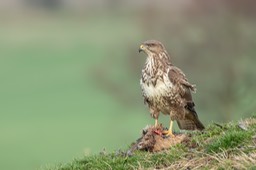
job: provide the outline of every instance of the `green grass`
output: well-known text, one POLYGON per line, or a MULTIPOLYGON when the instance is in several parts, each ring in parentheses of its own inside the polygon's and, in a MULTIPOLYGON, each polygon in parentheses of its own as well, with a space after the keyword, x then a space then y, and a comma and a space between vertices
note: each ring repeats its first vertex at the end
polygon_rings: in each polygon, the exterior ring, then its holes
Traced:
MULTIPOLYGON (((177 148, 174 149, 169 149, 171 150, 167 153, 169 154, 164 153, 148 154, 149 153, 140 152, 136 152, 136 154, 130 157, 122 156, 119 155, 114 153, 104 155, 100 155, 88 156, 81 159, 77 159, 72 162, 72 163, 65 165, 59 165, 52 169, 60 169, 64 170, 73 169, 109 169, 113 168, 114 169, 118 169, 122 170, 123 169, 144 168, 148 168, 153 167, 162 168, 174 161, 179 159, 178 153, 177 152, 177 148)), ((179 150, 179 154, 180 154, 184 151, 180 150, 179 150)))
POLYGON ((92 169, 98 170, 99 169, 149 169, 159 169, 163 168, 178 169, 188 169, 186 168, 195 169, 255 169, 256 157, 255 137, 256 133, 256 118, 251 117, 237 122, 232 122, 220 125, 212 124, 208 126, 204 132, 187 133, 191 136, 190 141, 185 143, 176 145, 168 150, 157 153, 151 153, 140 151, 135 152, 132 156, 126 156, 124 151, 118 151, 115 153, 106 153, 105 151, 101 153, 76 159, 66 164, 60 164, 55 166, 51 166, 41 169, 56 170, 69 170, 92 169), (242 123, 247 129, 246 131, 239 127, 239 123, 242 123))
POLYGON ((210 152, 219 152, 219 151, 232 148, 237 147, 246 141, 247 141, 251 138, 251 134, 249 133, 245 133, 241 131, 232 131, 224 134, 219 138, 215 140, 215 141, 211 143, 207 146, 207 150, 210 152))

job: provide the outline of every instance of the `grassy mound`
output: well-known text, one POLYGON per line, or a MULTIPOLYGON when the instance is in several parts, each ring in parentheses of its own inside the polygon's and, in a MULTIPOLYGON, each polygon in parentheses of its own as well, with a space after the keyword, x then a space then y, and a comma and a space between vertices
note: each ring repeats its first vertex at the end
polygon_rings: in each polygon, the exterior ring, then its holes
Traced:
POLYGON ((208 126, 204 132, 188 132, 187 135, 191 138, 185 143, 179 144, 167 150, 156 153, 152 153, 137 151, 131 156, 127 156, 123 151, 118 151, 115 153, 101 153, 97 155, 87 156, 83 158, 73 160, 71 163, 57 165, 54 167, 43 168, 45 169, 54 170, 70 170, 93 169, 116 169, 120 170, 125 169, 159 169, 163 168, 170 169, 256 169, 256 117, 252 117, 236 122, 232 122, 225 124, 212 124, 208 126))

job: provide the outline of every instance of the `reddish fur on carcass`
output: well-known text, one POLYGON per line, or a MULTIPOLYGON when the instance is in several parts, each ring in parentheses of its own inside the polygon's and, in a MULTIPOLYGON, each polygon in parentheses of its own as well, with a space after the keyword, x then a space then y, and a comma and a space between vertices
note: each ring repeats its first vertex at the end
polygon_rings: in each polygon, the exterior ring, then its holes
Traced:
POLYGON ((130 150, 130 152, 137 150, 143 150, 151 152, 157 152, 162 150, 169 149, 170 147, 182 142, 186 139, 187 139, 187 136, 184 134, 177 134, 174 136, 164 136, 162 133, 164 129, 163 129, 162 125, 158 125, 157 127, 151 126, 147 126, 147 127, 143 129, 142 136, 142 137, 137 140, 136 143, 133 144, 130 150))

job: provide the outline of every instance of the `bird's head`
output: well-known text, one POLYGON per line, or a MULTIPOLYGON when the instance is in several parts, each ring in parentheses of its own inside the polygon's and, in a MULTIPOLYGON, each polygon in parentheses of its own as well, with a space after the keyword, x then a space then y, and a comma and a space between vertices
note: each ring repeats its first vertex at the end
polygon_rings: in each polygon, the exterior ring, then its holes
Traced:
POLYGON ((153 54, 158 54, 165 51, 165 48, 162 43, 156 40, 148 40, 144 42, 140 45, 139 50, 139 52, 143 51, 144 52, 149 56, 151 56, 153 54))

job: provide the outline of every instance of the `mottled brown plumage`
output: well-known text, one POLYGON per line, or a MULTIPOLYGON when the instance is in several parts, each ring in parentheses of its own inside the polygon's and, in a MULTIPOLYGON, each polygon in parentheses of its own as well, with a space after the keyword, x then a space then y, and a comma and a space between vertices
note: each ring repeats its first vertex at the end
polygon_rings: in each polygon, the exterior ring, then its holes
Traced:
POLYGON ((162 43, 158 41, 154 40, 149 40, 142 43, 139 50, 147 53, 147 57, 144 69, 142 71, 142 76, 140 82, 144 99, 145 104, 147 104, 149 108, 150 112, 152 116, 156 121, 155 125, 157 125, 157 121, 160 113, 161 112, 166 115, 170 115, 171 122, 168 134, 172 135, 172 121, 176 120, 180 129, 193 130, 201 130, 205 128, 198 118, 197 114, 194 107, 195 105, 192 99, 191 91, 195 93, 195 86, 189 83, 183 72, 177 67, 172 64, 169 56, 162 43))

